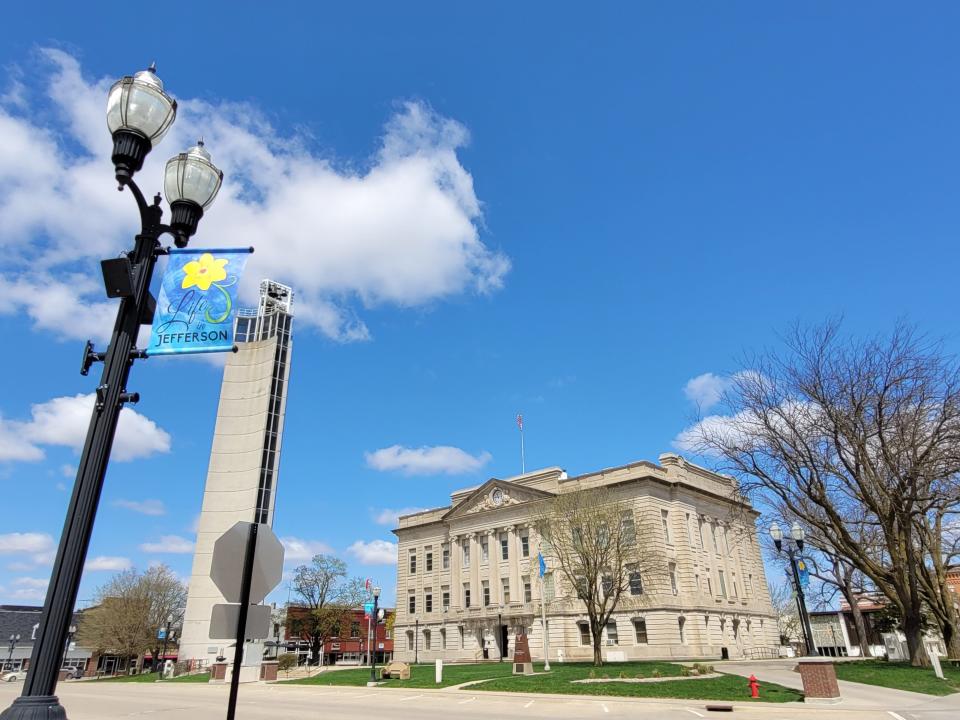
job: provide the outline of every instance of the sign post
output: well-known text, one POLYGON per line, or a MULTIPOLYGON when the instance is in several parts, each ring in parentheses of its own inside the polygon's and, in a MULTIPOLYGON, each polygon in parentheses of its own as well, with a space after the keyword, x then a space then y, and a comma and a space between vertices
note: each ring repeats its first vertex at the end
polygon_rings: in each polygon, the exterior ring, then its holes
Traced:
POLYGON ((240 521, 215 541, 211 566, 211 578, 230 604, 215 604, 211 616, 210 636, 217 638, 235 634, 236 640, 226 720, 234 720, 240 675, 246 639, 266 637, 269 631, 270 608, 259 604, 279 582, 282 575, 283 547, 268 525, 240 521), (238 559, 242 560, 241 568, 237 567, 238 559))

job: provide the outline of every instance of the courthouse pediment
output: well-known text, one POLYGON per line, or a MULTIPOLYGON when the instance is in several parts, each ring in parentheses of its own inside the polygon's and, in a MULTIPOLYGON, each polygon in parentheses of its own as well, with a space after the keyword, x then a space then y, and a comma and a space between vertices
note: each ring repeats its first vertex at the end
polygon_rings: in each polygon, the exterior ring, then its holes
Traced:
POLYGON ((444 515, 444 520, 471 514, 487 510, 491 510, 552 497, 554 494, 537 489, 521 486, 494 478, 483 484, 444 515))

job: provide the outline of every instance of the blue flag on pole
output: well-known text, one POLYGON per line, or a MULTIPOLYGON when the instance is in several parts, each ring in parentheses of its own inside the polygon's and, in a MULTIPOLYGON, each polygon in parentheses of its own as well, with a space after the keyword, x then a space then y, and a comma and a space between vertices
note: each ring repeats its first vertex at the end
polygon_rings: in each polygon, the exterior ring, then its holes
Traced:
POLYGON ((542 554, 538 552, 539 568, 539 575, 542 579, 546 572, 546 565, 545 560, 542 554))
POLYGON ((252 248, 237 249, 175 249, 170 251, 168 264, 162 281, 153 322, 150 341, 146 351, 148 355, 179 354, 230 351, 233 347, 233 323, 236 312, 236 296, 240 278, 252 248))
POLYGON ((809 571, 805 562, 802 558, 797 561, 798 576, 801 588, 807 588, 809 585, 809 571))

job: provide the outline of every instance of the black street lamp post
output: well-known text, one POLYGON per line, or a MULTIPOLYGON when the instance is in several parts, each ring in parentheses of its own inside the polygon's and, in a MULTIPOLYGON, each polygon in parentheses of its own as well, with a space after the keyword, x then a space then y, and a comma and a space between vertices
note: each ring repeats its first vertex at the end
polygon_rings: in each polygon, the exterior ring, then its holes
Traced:
POLYGON ((122 298, 107 351, 96 353, 89 341, 84 351, 80 374, 86 375, 93 363, 102 361, 104 365, 51 577, 22 695, 0 715, 0 720, 65 720, 66 713, 55 694, 62 651, 70 623, 122 405, 139 401, 139 394, 128 392, 127 385, 133 361, 146 355, 134 346, 140 326, 152 322, 154 302, 149 288, 157 258, 166 253, 158 238, 169 233, 178 247, 186 247, 205 209, 213 202, 222 181, 222 173, 213 165, 202 143, 166 162, 163 187, 172 212, 170 225, 162 224, 159 192, 149 205, 132 176, 142 168, 144 158, 170 128, 176 116, 176 102, 165 92, 154 67, 122 79, 110 89, 107 106, 107 124, 114 141, 112 157, 119 189, 127 188, 136 200, 142 224, 133 249, 120 257, 101 262, 108 297, 122 298))
POLYGON ((6 668, 9 669, 12 665, 12 654, 21 638, 21 634, 11 634, 9 638, 8 661, 7 659, 6 668))
POLYGON ((783 547, 783 533, 778 524, 774 522, 770 528, 770 533, 778 552, 786 552, 791 566, 794 586, 797 596, 798 607, 807 654, 812 654, 815 650, 813 643, 813 634, 808 612, 806 606, 804 592, 801 584, 797 561, 800 557, 803 550, 805 533, 798 522, 794 522, 791 528, 791 538, 794 544, 783 547))
POLYGON ((419 629, 419 620, 417 617, 415 620, 415 664, 418 664, 418 651, 419 629))
POLYGON ((157 670, 162 676, 163 668, 165 661, 166 652, 171 630, 171 625, 173 621, 173 615, 169 614, 166 620, 163 645, 163 649, 159 661, 157 670))
POLYGON ((377 635, 377 630, 379 622, 378 615, 379 608, 378 604, 381 587, 373 587, 373 601, 374 601, 372 618, 373 630, 372 638, 368 642, 368 651, 371 656, 371 671, 370 682, 376 682, 376 657, 377 635))

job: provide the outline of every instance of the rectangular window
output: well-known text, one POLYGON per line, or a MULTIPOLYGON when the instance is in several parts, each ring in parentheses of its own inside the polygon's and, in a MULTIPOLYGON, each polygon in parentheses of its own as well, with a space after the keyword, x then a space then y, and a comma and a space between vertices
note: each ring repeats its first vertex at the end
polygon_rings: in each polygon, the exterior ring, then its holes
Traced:
POLYGON ((665 543, 668 545, 672 545, 673 543, 669 525, 669 514, 667 510, 661 510, 661 518, 665 543))
POLYGON ((643 588, 641 575, 636 564, 627 565, 630 595, 635 596, 643 595, 643 588))
POLYGON ((450 594, 448 586, 442 586, 442 606, 443 610, 447 610, 450 605, 450 594))
POLYGON ((482 586, 483 606, 490 606, 490 589, 488 581, 484 580, 482 582, 482 586))
POLYGON ((416 550, 409 550, 409 574, 415 574, 417 569, 417 563, 416 550))
POLYGON ((699 543, 700 549, 705 551, 706 549, 703 532, 703 526, 704 524, 702 520, 699 520, 698 523, 699 543))
POLYGON ((507 561, 509 556, 509 544, 507 535, 501 535, 500 539, 501 557, 501 561, 507 561))
POLYGON ((425 591, 424 600, 424 608, 426 613, 431 613, 433 610, 432 593, 429 588, 425 591))
POLYGON ((669 573, 671 586, 671 590, 673 595, 677 595, 678 593, 677 568, 675 563, 669 563, 669 573))
POLYGON ((447 644, 446 629, 442 628, 440 631, 441 645, 441 649, 446 650, 447 648, 447 644))
POLYGON ((685 644, 685 617, 678 617, 678 625, 680 640, 680 644, 685 644))
POLYGON ((449 569, 450 563, 450 550, 449 545, 443 545, 442 548, 442 569, 449 569))
POLYGON ((604 574, 602 578, 601 582, 603 590, 605 596, 609 596, 613 594, 614 590, 614 578, 608 574, 604 574))
POLYGON ((748 574, 746 580, 746 595, 749 597, 753 592, 753 587, 752 574, 748 574))
POLYGON ((606 626, 607 640, 608 645, 618 645, 618 636, 616 620, 609 619, 606 626))
POLYGON ((587 646, 591 645, 591 636, 588 624, 584 622, 578 623, 578 627, 580 635, 580 644, 583 646, 587 646))
POLYGON ((359 637, 360 633, 360 622, 351 622, 350 637, 359 637))
POLYGON ((409 614, 416 614, 416 601, 415 594, 411 592, 408 597, 408 610, 409 614))
POLYGON ((428 551, 425 555, 425 571, 430 573, 433 569, 433 553, 428 551))
POLYGON ((685 513, 685 523, 688 536, 688 543, 691 548, 695 547, 694 543, 693 528, 691 524, 691 518, 690 513, 685 513))
POLYGON ((727 596, 725 580, 724 571, 719 569, 718 574, 720 595, 723 597, 727 596))
POLYGON ((464 650, 465 644, 464 628, 462 626, 458 627, 459 643, 459 648, 464 650))
POLYGON ((523 558, 527 558, 530 556, 529 545, 529 535, 521 535, 520 539, 521 541, 521 555, 523 558))
POLYGON ((468 609, 471 605, 471 594, 470 587, 469 583, 464 583, 463 588, 464 607, 468 609))
POLYGON ((734 571, 731 575, 731 589, 733 598, 737 598, 738 596, 737 583, 736 574, 734 571))
POLYGON ((424 644, 424 650, 431 650, 431 631, 427 629, 423 630, 424 644))
POLYGON ((552 601, 555 596, 555 584, 554 575, 552 572, 544 574, 544 596, 547 601, 552 601))
POLYGON ((713 594, 711 577, 708 574, 706 578, 707 588, 707 593, 712 596, 713 594))
POLYGON ((510 584, 508 578, 501 578, 502 596, 502 602, 505 604, 509 604, 510 600, 510 584))
POLYGON ((489 556, 489 549, 487 537, 483 537, 480 542, 481 548, 481 562, 484 563, 488 562, 489 556))
POLYGON ((624 511, 621 515, 621 530, 622 540, 624 544, 630 546, 635 545, 636 541, 636 532, 634 515, 632 511, 624 511))
POLYGON ((528 603, 532 602, 532 588, 531 583, 529 577, 524 577, 523 582, 524 602, 528 603))
POLYGON ((648 639, 645 619, 635 619, 633 623, 635 631, 635 639, 637 644, 648 644, 648 639))
POLYGON ((469 541, 462 546, 463 553, 463 568, 470 568, 470 545, 469 541))

